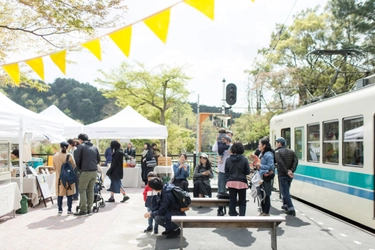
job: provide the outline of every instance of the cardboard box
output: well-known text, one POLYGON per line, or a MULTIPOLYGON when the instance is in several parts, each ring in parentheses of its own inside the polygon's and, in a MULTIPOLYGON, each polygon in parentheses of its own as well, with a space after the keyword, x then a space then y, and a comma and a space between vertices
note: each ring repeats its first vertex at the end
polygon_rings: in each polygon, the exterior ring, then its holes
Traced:
POLYGON ((172 157, 158 157, 158 165, 161 166, 172 166, 172 157))

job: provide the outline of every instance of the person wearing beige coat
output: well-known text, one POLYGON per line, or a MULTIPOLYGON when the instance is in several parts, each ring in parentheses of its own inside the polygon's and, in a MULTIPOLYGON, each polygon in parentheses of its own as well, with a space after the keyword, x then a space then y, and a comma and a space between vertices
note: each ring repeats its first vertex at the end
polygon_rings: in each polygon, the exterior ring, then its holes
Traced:
POLYGON ((67 154, 67 149, 69 144, 66 142, 61 142, 60 145, 61 151, 56 153, 53 157, 53 167, 55 171, 56 175, 56 186, 55 184, 58 204, 58 215, 61 215, 63 210, 62 209, 62 205, 63 197, 67 195, 67 200, 68 210, 67 214, 72 216, 72 205, 73 195, 75 194, 76 190, 75 183, 72 184, 67 188, 64 187, 59 179, 60 179, 61 168, 64 163, 65 163, 67 155, 69 155, 69 162, 74 169, 76 166, 74 159, 74 158, 71 154, 67 154))

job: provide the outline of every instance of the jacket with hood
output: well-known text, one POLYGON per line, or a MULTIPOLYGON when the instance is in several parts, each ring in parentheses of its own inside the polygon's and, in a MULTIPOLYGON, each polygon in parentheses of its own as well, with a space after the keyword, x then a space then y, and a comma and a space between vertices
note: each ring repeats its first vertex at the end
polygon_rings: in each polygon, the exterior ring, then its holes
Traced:
POLYGON ((250 175, 250 169, 249 164, 246 158, 242 155, 232 155, 226 160, 225 164, 225 167, 226 181, 238 181, 242 182, 247 183, 247 180, 246 175, 250 175))
POLYGON ((89 141, 84 141, 81 145, 80 144, 74 152, 74 156, 76 164, 76 165, 80 171, 84 172, 88 172, 97 171, 98 167, 97 166, 100 162, 100 155, 98 149, 89 141))

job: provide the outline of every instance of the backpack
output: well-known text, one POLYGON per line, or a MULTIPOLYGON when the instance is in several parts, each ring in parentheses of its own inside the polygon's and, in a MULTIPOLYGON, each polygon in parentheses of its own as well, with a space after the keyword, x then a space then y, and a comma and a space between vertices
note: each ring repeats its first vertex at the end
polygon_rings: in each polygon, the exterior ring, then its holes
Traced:
POLYGON ((181 189, 180 187, 176 186, 172 189, 172 193, 175 198, 177 201, 180 207, 181 212, 184 212, 190 209, 189 206, 191 204, 191 200, 190 195, 189 193, 181 189))
POLYGON ((64 187, 67 189, 71 189, 70 185, 75 183, 76 181, 76 175, 73 168, 69 162, 69 153, 66 158, 66 161, 62 164, 61 169, 60 175, 59 179, 64 187))

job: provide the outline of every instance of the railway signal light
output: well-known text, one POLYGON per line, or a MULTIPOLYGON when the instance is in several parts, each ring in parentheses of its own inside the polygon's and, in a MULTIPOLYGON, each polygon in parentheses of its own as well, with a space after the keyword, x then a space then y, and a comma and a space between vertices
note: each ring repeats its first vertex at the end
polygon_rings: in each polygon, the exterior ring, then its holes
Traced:
POLYGON ((234 105, 236 102, 237 92, 237 88, 235 84, 231 83, 229 83, 226 88, 226 101, 228 105, 234 105))

